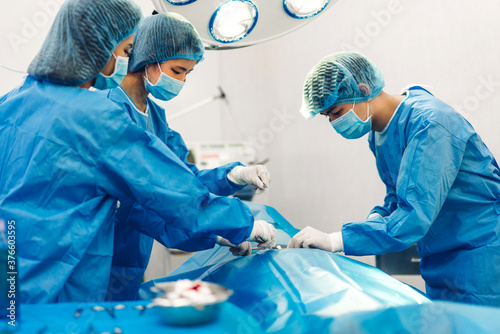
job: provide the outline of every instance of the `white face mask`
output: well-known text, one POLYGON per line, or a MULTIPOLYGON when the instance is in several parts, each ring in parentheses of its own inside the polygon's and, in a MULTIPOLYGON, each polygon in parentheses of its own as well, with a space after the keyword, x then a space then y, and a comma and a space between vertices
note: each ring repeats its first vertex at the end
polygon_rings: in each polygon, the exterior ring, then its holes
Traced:
POLYGON ((162 72, 161 73, 161 68, 158 63, 161 74, 156 84, 154 86, 147 77, 147 71, 146 69, 145 86, 146 91, 152 94, 156 98, 161 100, 166 101, 170 100, 178 95, 183 87, 185 82, 175 79, 162 72))
POLYGON ((367 103, 367 119, 364 121, 361 120, 354 111, 354 103, 352 109, 348 112, 330 123, 336 131, 338 133, 347 139, 356 139, 360 138, 366 134, 371 130, 372 123, 371 122, 371 117, 369 114, 369 103, 367 103))
POLYGON ((112 56, 116 59, 115 64, 114 72, 110 76, 106 76, 101 73, 98 73, 95 84, 94 83, 94 88, 103 90, 104 89, 111 89, 119 86, 124 77, 127 75, 128 67, 128 57, 115 56, 113 52, 112 56))

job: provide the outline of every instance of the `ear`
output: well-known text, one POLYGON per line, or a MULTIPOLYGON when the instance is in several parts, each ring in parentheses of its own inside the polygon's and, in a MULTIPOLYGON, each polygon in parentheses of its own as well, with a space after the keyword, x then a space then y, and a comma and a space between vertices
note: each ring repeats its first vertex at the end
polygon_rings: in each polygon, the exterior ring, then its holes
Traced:
POLYGON ((367 96, 370 95, 371 92, 369 88, 366 84, 360 83, 362 84, 358 84, 358 87, 360 91, 363 96, 367 96))

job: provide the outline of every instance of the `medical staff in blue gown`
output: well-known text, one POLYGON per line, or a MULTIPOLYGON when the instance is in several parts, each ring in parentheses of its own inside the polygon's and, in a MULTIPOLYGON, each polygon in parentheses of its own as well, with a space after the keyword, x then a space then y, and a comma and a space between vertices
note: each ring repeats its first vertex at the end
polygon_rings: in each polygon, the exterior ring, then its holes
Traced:
MULTIPOLYGON (((210 170, 200 170, 194 165, 187 162, 188 150, 180 134, 170 128, 166 121, 165 110, 149 98, 149 94, 161 100, 168 101, 176 96, 186 81, 186 77, 204 57, 204 47, 194 27, 183 17, 174 13, 163 13, 146 18, 138 30, 130 56, 130 72, 119 87, 108 92, 108 98, 123 107, 140 127, 157 136, 197 178, 211 193, 225 196, 234 194, 249 182, 262 190, 270 183, 269 174, 265 166, 244 167, 239 163, 232 163, 210 170), (243 179, 236 173, 249 176, 243 179)), ((191 251, 197 251, 212 248, 217 239, 216 235, 205 234, 195 237, 189 236, 181 230, 169 229, 167 234, 164 229, 146 230, 144 226, 163 226, 163 219, 153 212, 146 210, 135 202, 120 202, 116 217, 113 262, 107 300, 125 300, 136 299, 151 253, 154 238, 168 247, 191 251)), ((246 254, 245 250, 235 248, 235 253, 246 254)), ((169 173, 169 170, 158 170, 157 173, 169 173)), ((250 244, 245 242, 242 247, 250 244)))
MULTIPOLYGON (((159 138, 145 131, 134 123, 127 112, 97 92, 81 88, 97 84, 98 72, 109 77, 113 74, 103 72, 118 44, 134 32, 141 18, 140 9, 128 0, 67 0, 61 8, 41 49, 28 68, 29 75, 19 87, 0 98, 0 219, 16 222, 16 243, 21 300, 25 303, 39 303, 76 301, 89 302, 104 300, 107 291, 112 261, 114 220, 117 201, 133 201, 169 220, 160 226, 152 225, 148 229, 164 229, 166 234, 171 227, 185 233, 188 238, 205 232, 221 236, 237 244, 249 238, 272 241, 253 220, 250 210, 238 200, 212 194, 159 138), (156 173, 166 169, 168 173, 156 173)), ((111 81, 104 79, 101 85, 106 87, 120 81, 118 77, 111 81)))
POLYGON ((358 256, 401 251, 416 243, 421 262, 420 269, 426 284, 426 291, 430 298, 485 305, 500 306, 500 169, 494 157, 471 125, 455 110, 422 87, 414 85, 403 90, 403 95, 388 95, 383 91, 384 81, 381 71, 368 59, 356 52, 342 52, 325 57, 308 73, 304 86, 302 114, 309 120, 317 114, 326 115, 337 133, 348 139, 360 138, 369 133, 369 146, 375 156, 378 172, 387 189, 383 205, 373 208, 366 220, 344 224, 340 232, 325 233, 308 226, 293 237, 289 247, 316 248, 358 256))

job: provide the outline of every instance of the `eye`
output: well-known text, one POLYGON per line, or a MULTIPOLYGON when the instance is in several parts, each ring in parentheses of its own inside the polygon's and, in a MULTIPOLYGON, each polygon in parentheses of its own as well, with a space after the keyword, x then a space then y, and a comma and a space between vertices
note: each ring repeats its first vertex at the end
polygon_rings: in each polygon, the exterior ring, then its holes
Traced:
POLYGON ((180 73, 180 72, 172 68, 172 72, 177 75, 181 74, 180 73))
POLYGON ((343 109, 344 108, 340 108, 340 109, 333 111, 330 112, 330 115, 334 116, 338 116, 341 112, 343 109))

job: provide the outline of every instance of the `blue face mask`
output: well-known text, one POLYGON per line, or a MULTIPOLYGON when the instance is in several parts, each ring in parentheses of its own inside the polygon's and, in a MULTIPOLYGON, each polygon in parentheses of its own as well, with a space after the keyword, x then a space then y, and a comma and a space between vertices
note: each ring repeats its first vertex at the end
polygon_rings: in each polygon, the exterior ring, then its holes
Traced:
POLYGON ((169 76, 162 72, 160 67, 158 63, 161 74, 155 86, 152 84, 147 77, 147 70, 146 72, 145 83, 145 87, 147 92, 152 94, 156 98, 165 101, 170 100, 178 95, 183 87, 185 82, 175 79, 169 76))
POLYGON ((348 112, 330 123, 336 131, 338 133, 347 139, 356 139, 360 138, 366 134, 371 130, 372 123, 371 122, 371 116, 369 116, 369 104, 367 104, 367 117, 366 121, 362 121, 357 115, 354 111, 354 103, 353 108, 348 112))
POLYGON ((116 59, 114 72, 110 76, 106 76, 101 73, 98 73, 95 84, 94 83, 94 88, 102 90, 105 89, 111 89, 119 86, 124 77, 127 75, 128 65, 128 58, 126 57, 116 56, 112 54, 116 59))

